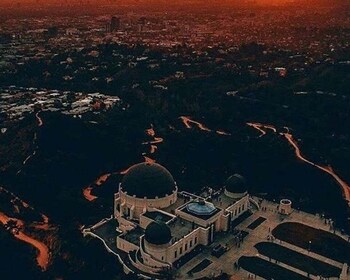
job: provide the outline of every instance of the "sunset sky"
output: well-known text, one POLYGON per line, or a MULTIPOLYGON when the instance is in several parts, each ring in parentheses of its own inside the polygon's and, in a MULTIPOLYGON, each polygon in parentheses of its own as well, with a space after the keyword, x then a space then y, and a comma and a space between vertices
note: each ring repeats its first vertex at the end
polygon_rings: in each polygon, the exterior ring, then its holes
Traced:
MULTIPOLYGON (((46 4, 72 4, 70 3, 103 4, 107 3, 116 4, 122 4, 126 5, 139 3, 140 4, 149 4, 163 2, 169 2, 165 0, 69 0, 71 1, 65 0, 19 0, 15 1, 11 0, 1 0, 0 4, 10 4, 14 5, 19 4, 37 4, 41 5, 46 4)), ((172 4, 177 3, 177 4, 186 3, 193 3, 204 4, 211 3, 216 4, 223 3, 227 4, 229 3, 236 4, 240 4, 244 2, 268 5, 276 5, 290 3, 315 3, 321 4, 326 3, 334 4, 339 3, 347 2, 348 1, 332 0, 204 0, 176 0, 171 2, 172 4)))

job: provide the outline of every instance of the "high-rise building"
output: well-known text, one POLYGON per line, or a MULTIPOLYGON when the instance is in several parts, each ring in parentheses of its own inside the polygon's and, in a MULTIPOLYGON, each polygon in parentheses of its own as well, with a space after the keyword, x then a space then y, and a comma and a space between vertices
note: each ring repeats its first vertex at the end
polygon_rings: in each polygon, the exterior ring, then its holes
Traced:
POLYGON ((105 25, 105 32, 109 33, 110 31, 111 33, 111 26, 110 22, 107 22, 105 25))
POLYGON ((147 20, 145 17, 141 17, 140 19, 139 17, 137 28, 138 26, 138 32, 143 32, 145 29, 145 27, 147 20))

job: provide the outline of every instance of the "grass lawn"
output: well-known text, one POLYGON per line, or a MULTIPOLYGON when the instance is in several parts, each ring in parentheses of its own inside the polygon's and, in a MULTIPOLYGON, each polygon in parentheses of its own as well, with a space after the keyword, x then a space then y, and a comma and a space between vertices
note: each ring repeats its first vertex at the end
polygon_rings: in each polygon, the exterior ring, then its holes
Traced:
POLYGON ((263 278, 267 279, 282 280, 306 280, 310 279, 305 276, 300 275, 294 272, 279 266, 279 265, 272 263, 257 257, 247 257, 243 256, 238 261, 240 266, 244 269, 263 278))
POLYGON ((243 240, 247 235, 248 237, 249 233, 250 232, 244 231, 242 230, 241 232, 243 240))
POLYGON ((311 251, 331 259, 344 263, 350 263, 350 244, 343 239, 329 232, 317 229, 298 223, 284 223, 274 228, 272 233, 275 237, 279 239, 297 246, 305 249, 309 249, 309 241, 311 241, 311 245, 310 247, 311 251))
POLYGON ((266 220, 266 218, 262 217, 260 217, 258 218, 246 227, 252 230, 254 230, 256 228, 266 220))
POLYGON ((207 267, 213 262, 207 259, 204 259, 203 261, 198 264, 187 273, 192 274, 199 272, 203 270, 207 267))
POLYGON ((314 275, 320 275, 324 277, 338 277, 342 270, 338 268, 308 256, 279 245, 274 243, 263 242, 255 245, 260 254, 264 255, 273 259, 289 265, 293 267, 314 275))
POLYGON ((247 219, 252 215, 252 212, 248 211, 245 212, 237 218, 236 219, 232 221, 232 228, 234 228, 247 219))
POLYGON ((176 261, 173 263, 174 267, 178 268, 182 266, 194 258, 198 255, 204 250, 205 246, 201 245, 196 246, 193 250, 188 253, 184 255, 176 261))

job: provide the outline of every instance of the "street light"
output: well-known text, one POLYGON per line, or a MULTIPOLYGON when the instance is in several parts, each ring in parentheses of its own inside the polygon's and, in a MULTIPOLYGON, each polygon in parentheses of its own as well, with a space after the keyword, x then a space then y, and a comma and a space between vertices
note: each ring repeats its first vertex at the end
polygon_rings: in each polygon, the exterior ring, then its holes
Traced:
POLYGON ((312 241, 310 239, 309 244, 308 251, 311 251, 311 247, 312 241))

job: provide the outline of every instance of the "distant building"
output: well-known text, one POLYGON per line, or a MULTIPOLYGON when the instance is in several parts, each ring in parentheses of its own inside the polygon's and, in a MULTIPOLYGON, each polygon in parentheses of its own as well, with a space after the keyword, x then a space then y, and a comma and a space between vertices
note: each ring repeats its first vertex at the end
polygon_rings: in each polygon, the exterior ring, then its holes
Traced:
POLYGON ((110 33, 111 31, 111 26, 110 22, 107 22, 105 25, 105 32, 110 33))
POLYGON ((143 17, 139 18, 139 19, 137 23, 137 28, 138 32, 142 32, 145 31, 145 28, 147 20, 146 17, 143 17))
POLYGON ((111 32, 116 31, 120 29, 121 21, 120 23, 120 18, 114 16, 111 18, 110 29, 111 32))
POLYGON ((119 18, 115 16, 113 16, 110 21, 105 24, 105 32, 110 33, 108 32, 113 32, 119 30, 121 27, 121 22, 120 18, 119 18))

